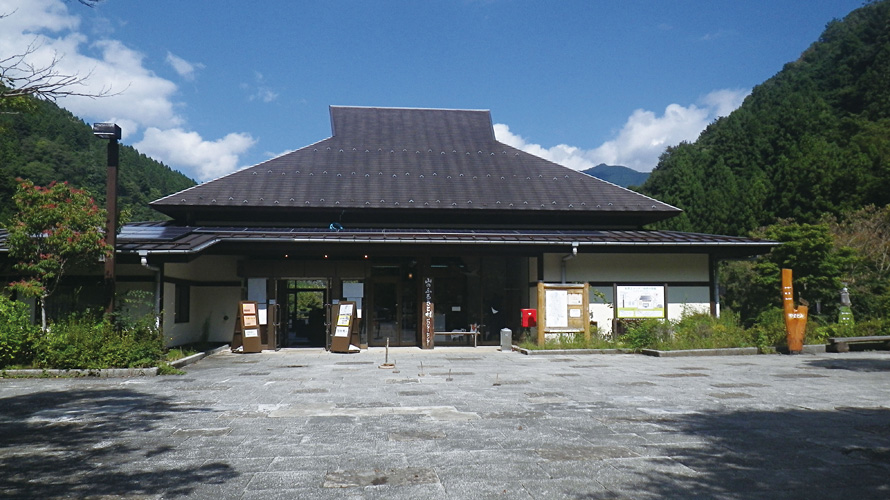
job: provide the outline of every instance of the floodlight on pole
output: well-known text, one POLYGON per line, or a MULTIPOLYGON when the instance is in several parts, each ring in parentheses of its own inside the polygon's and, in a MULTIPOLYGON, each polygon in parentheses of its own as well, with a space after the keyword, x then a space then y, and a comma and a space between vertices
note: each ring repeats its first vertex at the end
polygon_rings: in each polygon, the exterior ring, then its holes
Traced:
POLYGON ((97 137, 108 140, 107 155, 106 209, 107 214, 106 223, 106 242, 112 249, 109 257, 105 259, 104 270, 104 280, 106 299, 106 314, 114 314, 116 279, 115 267, 116 247, 116 236, 118 221, 117 196, 119 154, 119 146, 118 142, 121 138, 121 130, 119 126, 113 123, 94 123, 93 128, 93 134, 97 137))

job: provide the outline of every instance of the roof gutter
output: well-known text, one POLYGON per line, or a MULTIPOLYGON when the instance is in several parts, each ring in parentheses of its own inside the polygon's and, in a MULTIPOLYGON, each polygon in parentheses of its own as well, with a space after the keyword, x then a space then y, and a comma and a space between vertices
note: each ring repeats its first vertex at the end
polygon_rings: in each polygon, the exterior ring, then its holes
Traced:
POLYGON ((140 263, 143 267, 155 273, 155 302, 154 306, 156 327, 160 327, 161 304, 162 280, 162 271, 161 267, 149 265, 148 262, 148 251, 142 250, 139 251, 140 263))
MULTIPOLYGON (((440 240, 426 238, 420 239, 387 239, 360 237, 347 238, 339 237, 311 237, 271 238, 225 237, 227 238, 213 238, 193 248, 181 250, 151 250, 151 254, 183 254, 198 253, 210 247, 222 242, 245 243, 308 243, 312 244, 327 243, 356 244, 390 244, 407 243, 425 245, 454 245, 469 244, 502 245, 557 246, 565 246, 567 241, 539 240, 493 240, 473 238, 444 238, 440 240)), ((573 249, 573 258, 577 253, 577 248, 582 246, 589 247, 688 247, 700 246, 713 247, 737 247, 770 246, 770 242, 651 242, 605 241, 589 242, 577 241, 572 243, 573 249)))

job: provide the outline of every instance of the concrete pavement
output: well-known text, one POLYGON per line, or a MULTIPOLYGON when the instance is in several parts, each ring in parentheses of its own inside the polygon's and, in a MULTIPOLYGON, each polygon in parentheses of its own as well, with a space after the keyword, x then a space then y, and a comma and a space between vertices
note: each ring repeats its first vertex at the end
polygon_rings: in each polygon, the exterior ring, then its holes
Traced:
POLYGON ((384 498, 388 499, 539 498, 615 499, 622 498, 890 498, 890 352, 678 358, 655 358, 638 355, 582 355, 526 356, 490 348, 441 347, 429 352, 409 347, 390 350, 396 369, 382 369, 384 349, 373 349, 357 354, 332 354, 313 348, 251 354, 218 353, 186 368, 187 375, 107 379, 0 379, 0 498, 202 498, 225 499, 384 498))

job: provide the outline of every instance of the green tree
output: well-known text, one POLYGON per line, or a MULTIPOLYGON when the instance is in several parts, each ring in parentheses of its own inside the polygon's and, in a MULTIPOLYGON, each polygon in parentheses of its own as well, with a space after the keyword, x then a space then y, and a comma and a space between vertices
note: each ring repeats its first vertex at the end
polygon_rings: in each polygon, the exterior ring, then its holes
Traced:
POLYGON ((832 233, 836 248, 848 247, 854 251, 857 258, 851 262, 845 277, 853 302, 854 311, 857 318, 883 318, 890 304, 890 205, 880 208, 870 205, 858 210, 844 214, 840 217, 828 216, 825 220, 832 233))
POLYGON ((816 313, 817 304, 821 304, 822 313, 835 316, 839 290, 850 277, 850 270, 855 264, 857 258, 852 248, 836 245, 828 224, 804 224, 784 220, 755 232, 752 236, 782 242, 769 253, 759 258, 754 263, 736 263, 724 267, 721 278, 725 285, 727 293, 725 301, 728 307, 744 315, 748 324, 769 309, 781 306, 781 268, 792 268, 796 301, 809 306, 812 313, 816 313))
POLYGON ((785 217, 804 223, 818 224, 824 214, 839 215, 871 204, 883 206, 890 202, 890 28, 890 0, 870 2, 849 14, 844 20, 829 23, 819 40, 812 44, 797 60, 786 64, 782 71, 753 89, 740 108, 710 125, 695 142, 669 147, 640 191, 685 210, 683 215, 658 226, 666 228, 741 235, 785 217))
POLYGON ((41 310, 41 324, 44 331, 47 325, 46 310, 46 300, 55 290, 65 273, 77 264, 89 264, 97 262, 100 257, 109 255, 111 250, 106 242, 103 228, 106 216, 86 191, 74 188, 65 183, 53 183, 46 187, 37 186, 26 180, 20 180, 19 187, 14 197, 17 212, 6 226, 8 232, 7 245, 10 256, 16 261, 15 268, 25 274, 24 278, 10 285, 15 291, 38 300, 41 310))

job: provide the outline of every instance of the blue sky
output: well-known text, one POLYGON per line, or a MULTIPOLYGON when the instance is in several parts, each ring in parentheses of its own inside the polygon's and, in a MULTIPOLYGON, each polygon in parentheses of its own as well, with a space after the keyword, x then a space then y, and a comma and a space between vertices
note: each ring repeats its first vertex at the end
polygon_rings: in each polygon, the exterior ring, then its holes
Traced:
POLYGON ((498 139, 578 170, 604 162, 650 171, 664 147, 695 138, 707 124, 737 108, 750 90, 799 56, 819 36, 829 20, 843 18, 863 0, 623 1, 429 0, 404 1, 162 0, 107 0, 92 9, 71 0, 0 0, 0 13, 12 13, 0 20, 0 55, 19 53, 32 43, 31 59, 40 65, 56 57, 61 71, 87 76, 85 90, 111 89, 113 96, 96 99, 69 97, 57 102, 88 122, 115 121, 124 129, 124 142, 198 180, 208 180, 330 136, 328 105, 490 109, 498 139))

